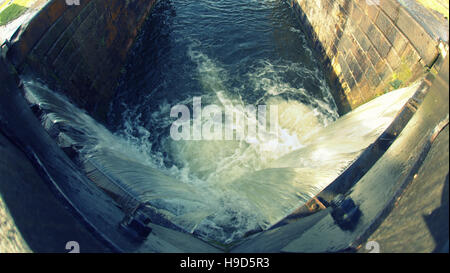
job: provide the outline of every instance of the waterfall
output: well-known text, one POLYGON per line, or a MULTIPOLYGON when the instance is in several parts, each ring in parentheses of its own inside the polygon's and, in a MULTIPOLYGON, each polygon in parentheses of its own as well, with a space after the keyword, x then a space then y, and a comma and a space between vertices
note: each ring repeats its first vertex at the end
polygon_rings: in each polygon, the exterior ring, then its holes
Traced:
MULTIPOLYGON (((322 190, 341 174, 390 124, 400 109, 417 89, 418 84, 385 94, 339 118, 332 115, 326 116, 308 106, 296 101, 285 100, 275 97, 268 100, 268 104, 278 104, 280 140, 275 146, 262 142, 252 142, 247 139, 230 141, 173 141, 168 137, 163 142, 169 149, 176 164, 166 166, 163 154, 153 152, 151 143, 144 137, 138 141, 131 136, 111 132, 73 104, 65 97, 52 91, 43 84, 31 79, 24 79, 25 95, 30 104, 39 106, 42 111, 41 120, 43 125, 62 147, 72 146, 79 150, 81 166, 89 165, 108 178, 103 188, 112 195, 115 186, 127 199, 114 199, 124 203, 133 201, 144 204, 184 231, 197 234, 204 239, 229 243, 243 236, 246 232, 257 229, 266 229, 288 215, 322 190)), ((220 79, 219 68, 211 68, 212 62, 202 56, 198 62, 200 79, 207 90, 213 93, 211 101, 227 107, 236 107, 243 102, 237 98, 230 96, 220 79), (205 65, 211 66, 203 72, 205 65)), ((169 107, 162 106, 160 115, 169 111, 169 107)), ((144 135, 153 133, 140 127, 144 135)), ((166 115, 165 123, 171 120, 166 115)))

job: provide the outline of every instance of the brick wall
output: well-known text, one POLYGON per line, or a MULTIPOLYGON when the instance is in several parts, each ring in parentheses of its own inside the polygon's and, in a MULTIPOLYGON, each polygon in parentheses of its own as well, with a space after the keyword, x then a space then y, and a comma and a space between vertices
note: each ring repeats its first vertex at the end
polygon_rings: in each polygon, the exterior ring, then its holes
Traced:
POLYGON ((332 72, 330 76, 331 83, 336 87, 333 93, 342 114, 382 94, 407 85, 416 80, 434 63, 439 53, 437 39, 432 37, 396 0, 305 0, 289 0, 312 39, 317 50, 322 53, 325 66, 332 72))
MULTIPOLYGON (((438 55, 438 41, 434 38, 395 0, 289 0, 312 39, 317 50, 322 53, 324 64, 330 72, 330 81, 336 87, 333 94, 342 114, 382 94, 407 85, 418 78, 431 66, 438 55), (379 1, 379 5, 368 4, 379 1)), ((21 30, 8 54, 8 58, 13 62, 20 72, 30 71, 45 79, 51 86, 65 93, 77 104, 101 120, 105 118, 118 74, 140 26, 156 0, 81 0, 81 6, 67 6, 64 0, 53 0, 25 27, 21 30)))
POLYGON ((79 6, 66 4, 65 0, 52 0, 41 11, 20 33, 13 42, 13 46, 8 52, 8 58, 22 74, 29 71, 46 80, 52 88, 58 89, 69 96, 74 102, 100 120, 104 120, 108 110, 110 100, 113 96, 116 81, 123 63, 140 27, 156 0, 81 0, 79 6))

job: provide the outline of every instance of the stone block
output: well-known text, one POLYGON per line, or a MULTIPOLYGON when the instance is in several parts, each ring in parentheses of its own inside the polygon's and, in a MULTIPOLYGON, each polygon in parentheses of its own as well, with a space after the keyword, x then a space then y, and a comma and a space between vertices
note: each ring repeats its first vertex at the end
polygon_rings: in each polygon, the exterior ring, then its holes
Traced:
POLYGON ((378 28, 376 25, 371 25, 369 28, 368 34, 367 35, 377 51, 381 58, 385 58, 389 52, 391 46, 388 40, 378 28))
POLYGON ((360 46, 364 51, 368 51, 371 45, 371 42, 359 27, 356 27, 353 32, 353 37, 355 40, 360 46))
POLYGON ((404 9, 400 9, 399 15, 396 23, 398 27, 405 35, 413 45, 427 65, 431 65, 437 57, 438 53, 436 43, 433 39, 413 17, 404 9))
POLYGON ((391 20, 395 22, 396 21, 398 17, 399 11, 401 9, 401 5, 396 1, 390 0, 379 0, 380 2, 380 7, 391 20))
MULTIPOLYGON (((382 32, 387 38, 388 36, 392 30, 392 29, 394 26, 393 22, 390 19, 384 12, 380 12, 375 22, 381 32, 382 32)), ((392 41, 391 44, 393 44, 392 41)))
POLYGON ((388 56, 387 56, 386 60, 390 66, 394 71, 398 69, 400 66, 402 62, 401 58, 398 55, 394 49, 392 48, 389 52, 388 56))

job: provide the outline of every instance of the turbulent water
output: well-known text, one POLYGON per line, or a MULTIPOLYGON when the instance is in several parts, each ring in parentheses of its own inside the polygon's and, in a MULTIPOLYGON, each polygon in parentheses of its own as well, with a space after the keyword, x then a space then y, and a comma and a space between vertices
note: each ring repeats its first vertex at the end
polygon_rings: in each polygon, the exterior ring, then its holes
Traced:
POLYGON ((41 84, 30 80, 25 81, 26 96, 30 102, 40 104, 47 114, 43 118, 43 124, 50 132, 56 123, 63 133, 57 136, 60 144, 76 144, 81 150, 83 158, 93 162, 129 193, 146 203, 179 227, 204 239, 228 243, 240 238, 248 231, 267 228, 279 221, 319 192, 336 178, 369 145, 384 131, 400 108, 412 93, 414 88, 398 90, 380 98, 339 119, 336 108, 324 75, 288 4, 284 1, 224 0, 218 1, 196 0, 160 1, 147 21, 130 56, 110 112, 107 128, 101 125, 60 95, 56 94, 41 84), (172 106, 184 104, 192 110, 194 97, 201 97, 203 105, 215 104, 224 110, 242 111, 242 115, 249 116, 246 105, 274 105, 278 106, 277 141, 247 137, 237 140, 174 140, 170 135, 170 127, 176 119, 170 116, 172 106))
POLYGON ((254 1, 250 0, 198 1, 177 0, 160 2, 147 22, 130 57, 110 115, 110 126, 118 134, 140 147, 145 147, 157 159, 160 168, 169 170, 171 174, 183 183, 202 191, 210 209, 201 213, 200 221, 192 221, 192 225, 197 232, 214 240, 230 242, 250 230, 267 227, 303 203, 312 193, 299 193, 299 197, 287 204, 275 203, 273 209, 268 210, 249 200, 258 197, 269 205, 276 196, 270 193, 284 187, 276 185, 285 174, 274 175, 271 187, 265 195, 245 188, 241 180, 245 176, 268 167, 270 162, 302 146, 302 139, 338 118, 337 110, 324 75, 289 5, 284 1, 254 1), (188 105, 191 110, 194 96, 200 96, 204 105, 216 104, 225 110, 237 110, 248 105, 277 105, 279 113, 278 143, 249 138, 239 141, 174 141, 168 134, 174 119, 170 117, 171 107, 178 104, 188 105))

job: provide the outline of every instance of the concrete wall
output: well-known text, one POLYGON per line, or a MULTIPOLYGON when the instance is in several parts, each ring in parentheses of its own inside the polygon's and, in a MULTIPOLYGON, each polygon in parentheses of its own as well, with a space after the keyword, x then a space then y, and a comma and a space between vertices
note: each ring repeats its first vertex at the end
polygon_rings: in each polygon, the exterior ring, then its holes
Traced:
POLYGON ((67 252, 65 245, 70 240, 75 240, 81 244, 84 252, 109 252, 110 250, 103 246, 80 221, 65 208, 62 203, 49 188, 39 173, 29 161, 24 153, 7 138, 3 134, 0 129, 0 172, 0 218, 2 223, 0 227, 0 253, 46 252, 57 253, 67 252))
POLYGON ((314 0, 290 0, 298 16, 312 37, 315 46, 324 57, 323 61, 330 72, 331 83, 337 87, 334 96, 342 114, 382 94, 407 85, 423 75, 427 68, 433 65, 439 53, 438 46, 438 38, 431 34, 411 15, 407 9, 394 0, 314 0))
POLYGON ((68 95, 77 104, 92 114, 99 120, 104 119, 108 110, 109 101, 112 97, 117 77, 140 27, 156 0, 81 0, 80 5, 67 5, 65 0, 54 0, 49 2, 33 20, 21 30, 13 42, 13 46, 8 52, 8 58, 16 67, 20 73, 31 71, 46 80, 53 88, 57 88, 68 95))
MULTIPOLYGON (((438 39, 404 7, 395 0, 289 0, 314 41, 314 45, 323 55, 323 62, 330 72, 330 80, 335 89, 334 96, 341 114, 345 113, 381 94, 407 85, 423 74, 428 67, 432 66, 439 53, 438 46, 438 39)), ((28 70, 45 79, 53 88, 57 88, 68 95, 77 104, 92 114, 99 120, 104 120, 121 67, 142 23, 156 0, 82 0, 80 6, 68 6, 64 0, 52 0, 15 38, 13 47, 8 53, 8 57, 21 73, 28 70)))

